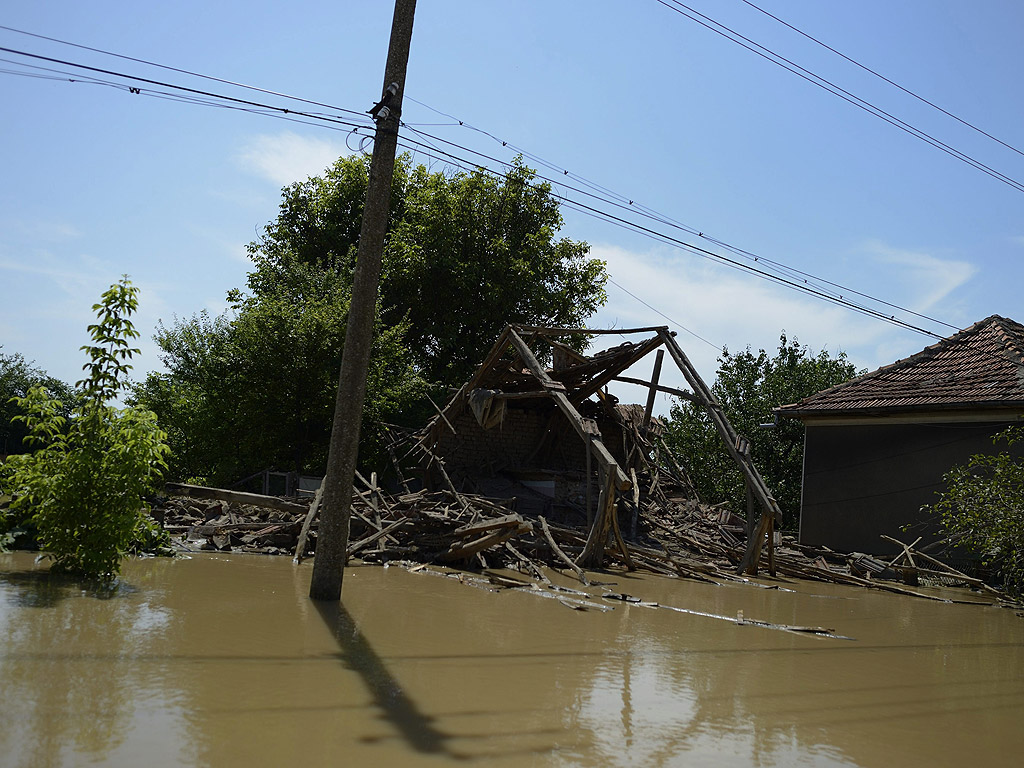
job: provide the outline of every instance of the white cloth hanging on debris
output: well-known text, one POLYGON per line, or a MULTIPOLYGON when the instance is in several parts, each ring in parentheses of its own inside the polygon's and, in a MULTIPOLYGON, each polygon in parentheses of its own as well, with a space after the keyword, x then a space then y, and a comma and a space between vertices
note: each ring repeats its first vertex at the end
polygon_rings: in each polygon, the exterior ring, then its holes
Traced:
POLYGON ((501 424, 504 418, 506 409, 506 399, 496 399, 497 391, 482 389, 474 389, 469 394, 469 404, 480 426, 485 429, 490 429, 501 424))

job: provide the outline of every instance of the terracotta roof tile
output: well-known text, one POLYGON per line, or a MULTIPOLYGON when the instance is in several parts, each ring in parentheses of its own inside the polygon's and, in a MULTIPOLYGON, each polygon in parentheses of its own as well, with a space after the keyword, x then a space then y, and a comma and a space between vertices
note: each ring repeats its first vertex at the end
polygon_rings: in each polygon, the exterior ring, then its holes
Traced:
POLYGON ((1012 320, 994 315, 907 358, 778 409, 781 416, 828 415, 851 412, 929 410, 1024 407, 1024 326, 1012 320))

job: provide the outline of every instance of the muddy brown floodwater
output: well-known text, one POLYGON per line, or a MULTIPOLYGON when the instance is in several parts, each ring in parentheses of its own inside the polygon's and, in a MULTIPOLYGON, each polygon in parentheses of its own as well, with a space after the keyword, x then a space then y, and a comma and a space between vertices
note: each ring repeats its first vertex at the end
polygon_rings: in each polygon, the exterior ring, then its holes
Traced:
POLYGON ((572 610, 556 601, 510 590, 494 594, 448 579, 396 568, 356 567, 346 573, 344 607, 319 607, 306 598, 311 567, 280 558, 239 555, 128 561, 117 589, 103 593, 51 577, 29 554, 0 555, 0 766, 163 766, 352 765, 403 766, 465 764, 496 766, 977 766, 1018 764, 1024 745, 1024 621, 1004 608, 939 603, 869 590, 787 582, 788 591, 619 575, 610 589, 693 611, 789 624, 829 626, 852 640, 810 636, 658 608, 616 603, 610 612, 572 610))

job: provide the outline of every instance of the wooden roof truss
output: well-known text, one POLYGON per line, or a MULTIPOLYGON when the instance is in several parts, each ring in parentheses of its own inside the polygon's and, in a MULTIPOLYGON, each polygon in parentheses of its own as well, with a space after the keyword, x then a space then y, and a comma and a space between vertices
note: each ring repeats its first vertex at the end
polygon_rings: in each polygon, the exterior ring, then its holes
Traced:
POLYGON ((650 393, 644 415, 645 427, 649 422, 656 392, 667 392, 705 406, 726 448, 745 477, 749 496, 762 510, 758 521, 748 520, 748 529, 752 527, 738 573, 756 574, 764 545, 768 541, 768 568, 774 576, 773 528, 782 513, 751 459, 748 441, 735 431, 722 408, 666 326, 607 330, 510 325, 502 332, 482 364, 422 433, 420 443, 428 450, 437 444, 440 430, 449 429, 451 422, 467 409, 470 393, 481 388, 496 392, 495 397, 507 399, 549 399, 587 446, 601 473, 601 492, 596 515, 578 564, 585 567, 601 567, 610 534, 625 552, 615 515, 617 494, 632 490, 633 481, 607 449, 594 421, 582 416, 578 406, 593 395, 605 400, 607 384, 615 380, 646 386, 650 393), (588 357, 577 352, 559 340, 575 335, 625 334, 649 334, 639 342, 627 342, 588 357), (660 386, 659 379, 663 347, 691 387, 691 392, 660 386), (624 371, 656 349, 659 353, 651 382, 621 376, 624 371), (531 347, 541 341, 561 354, 569 364, 554 370, 545 367, 531 347))

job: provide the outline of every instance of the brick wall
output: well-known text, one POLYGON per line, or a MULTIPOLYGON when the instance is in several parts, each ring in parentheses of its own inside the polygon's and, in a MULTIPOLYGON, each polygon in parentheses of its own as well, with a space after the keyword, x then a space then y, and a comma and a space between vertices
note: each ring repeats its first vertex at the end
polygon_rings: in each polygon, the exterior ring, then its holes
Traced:
POLYGON ((527 458, 537 445, 548 422, 549 414, 538 410, 508 407, 502 424, 485 431, 478 423, 471 412, 467 411, 453 422, 457 436, 444 426, 436 451, 452 470, 470 474, 523 466, 527 458))
MULTIPOLYGON (((552 405, 518 407, 510 401, 503 422, 498 426, 485 431, 468 410, 452 422, 458 434, 454 435, 446 426, 442 427, 436 452, 444 459, 449 470, 461 475, 489 474, 497 471, 513 469, 549 469, 559 471, 582 471, 586 466, 586 445, 566 419, 560 416, 555 419, 552 435, 542 450, 531 458, 541 439, 556 408, 552 405)), ((598 426, 602 433, 604 443, 618 462, 624 463, 621 429, 611 419, 598 419, 598 426)))

